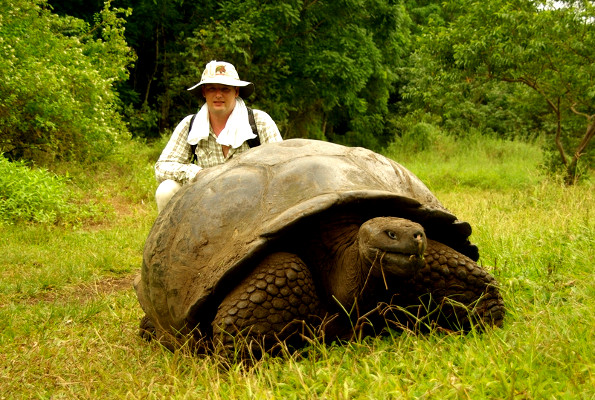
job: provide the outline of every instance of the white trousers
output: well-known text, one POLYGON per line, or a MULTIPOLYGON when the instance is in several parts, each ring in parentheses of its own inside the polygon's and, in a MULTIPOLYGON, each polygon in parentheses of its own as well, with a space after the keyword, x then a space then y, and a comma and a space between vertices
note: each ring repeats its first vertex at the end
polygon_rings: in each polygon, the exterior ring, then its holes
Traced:
POLYGON ((158 212, 161 212, 166 205, 173 196, 182 186, 181 184, 173 180, 167 179, 160 183, 155 193, 155 197, 158 209, 158 212))

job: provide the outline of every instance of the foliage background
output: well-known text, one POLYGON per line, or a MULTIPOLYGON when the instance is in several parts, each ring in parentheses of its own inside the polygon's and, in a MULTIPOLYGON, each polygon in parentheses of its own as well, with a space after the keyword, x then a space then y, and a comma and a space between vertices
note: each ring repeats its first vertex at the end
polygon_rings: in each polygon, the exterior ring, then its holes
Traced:
POLYGON ((45 166, 57 159, 87 160, 104 156, 129 137, 153 140, 168 134, 183 116, 195 112, 200 103, 185 90, 197 82, 205 64, 213 58, 234 62, 242 78, 254 82, 258 91, 249 100, 253 106, 268 111, 280 127, 284 137, 307 137, 381 150, 394 141, 430 126, 457 137, 479 133, 530 140, 546 134, 551 138, 543 142, 551 156, 546 162, 551 170, 563 165, 571 179, 592 167, 593 157, 589 144, 595 130, 595 66, 594 7, 590 0, 559 0, 554 7, 545 0, 496 0, 487 5, 480 1, 390 0, 222 0, 218 2, 174 0, 17 0, 2 0, 0 85, 0 149, 9 159, 26 159, 45 166))
POLYGON ((516 139, 541 146, 543 153, 542 167, 551 173, 564 175, 567 185, 592 176, 594 156, 591 141, 595 132, 595 9, 591 1, 566 0, 552 4, 539 0, 446 2, 430 0, 311 0, 190 2, 182 0, 117 0, 85 2, 81 0, 0 0, 0 152, 7 181, 0 190, 2 222, 36 221, 57 224, 77 224, 79 220, 101 218, 102 208, 96 200, 81 198, 80 187, 67 173, 111 156, 131 141, 148 144, 165 141, 180 118, 200 107, 198 101, 185 90, 196 83, 205 63, 215 58, 234 62, 244 79, 253 81, 258 89, 249 102, 273 115, 285 138, 306 137, 386 151, 398 144, 414 152, 462 140, 481 141, 516 139))
POLYGON ((57 159, 92 160, 109 153, 120 140, 128 138, 129 134, 119 108, 120 101, 113 84, 128 77, 128 68, 133 56, 122 35, 124 21, 120 16, 123 12, 119 10, 112 10, 109 3, 95 15, 93 25, 69 16, 60 17, 51 12, 45 1, 16 0, 12 1, 1 0, 0 8, 0 151, 12 159, 32 160, 40 164, 49 164, 57 159))

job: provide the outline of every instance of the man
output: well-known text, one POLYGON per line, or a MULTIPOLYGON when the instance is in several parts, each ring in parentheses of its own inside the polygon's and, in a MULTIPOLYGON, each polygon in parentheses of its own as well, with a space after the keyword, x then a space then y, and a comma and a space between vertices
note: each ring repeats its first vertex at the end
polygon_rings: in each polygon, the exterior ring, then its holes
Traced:
MULTIPOLYGON (((240 80, 235 67, 230 63, 219 61, 211 61, 207 65, 198 84, 188 89, 196 94, 199 90, 206 102, 195 116, 191 115, 184 118, 175 129, 169 141, 155 165, 156 180, 160 183, 155 195, 159 213, 163 209, 172 196, 186 183, 190 181, 204 168, 221 164, 250 148, 248 141, 257 137, 251 128, 248 110, 243 100, 253 93, 254 85, 250 82, 240 80), (196 165, 192 162, 196 154, 196 165)), ((275 123, 267 113, 259 110, 252 110, 257 132, 261 143, 276 142, 283 141, 275 123)))

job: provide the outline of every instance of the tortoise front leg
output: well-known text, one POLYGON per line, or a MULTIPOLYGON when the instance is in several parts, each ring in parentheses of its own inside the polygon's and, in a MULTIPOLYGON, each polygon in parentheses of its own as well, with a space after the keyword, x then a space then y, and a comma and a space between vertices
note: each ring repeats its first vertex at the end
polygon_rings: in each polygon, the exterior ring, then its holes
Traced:
POLYGON ((414 289, 411 295, 420 296, 421 303, 419 316, 429 313, 429 319, 446 328, 467 330, 473 326, 502 326, 505 313, 504 304, 495 280, 491 275, 471 259, 443 244, 429 239, 424 258, 426 262, 425 267, 418 271, 411 283, 414 289))
POLYGON ((223 344, 225 348, 246 345, 253 347, 263 347, 262 350, 269 351, 274 345, 291 337, 296 338, 303 329, 304 323, 310 324, 315 316, 319 314, 319 301, 315 289, 312 276, 308 268, 300 258, 291 253, 275 253, 268 256, 223 299, 212 323, 214 340, 223 344))

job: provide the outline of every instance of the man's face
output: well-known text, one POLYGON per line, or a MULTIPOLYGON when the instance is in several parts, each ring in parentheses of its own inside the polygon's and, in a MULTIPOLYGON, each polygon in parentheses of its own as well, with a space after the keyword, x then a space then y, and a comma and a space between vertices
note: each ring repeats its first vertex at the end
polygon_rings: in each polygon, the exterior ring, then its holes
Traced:
POLYGON ((202 93, 206 100, 209 111, 212 114, 224 116, 229 116, 235 107, 236 102, 236 98, 239 94, 239 88, 236 87, 218 84, 205 84, 202 88, 202 93))

